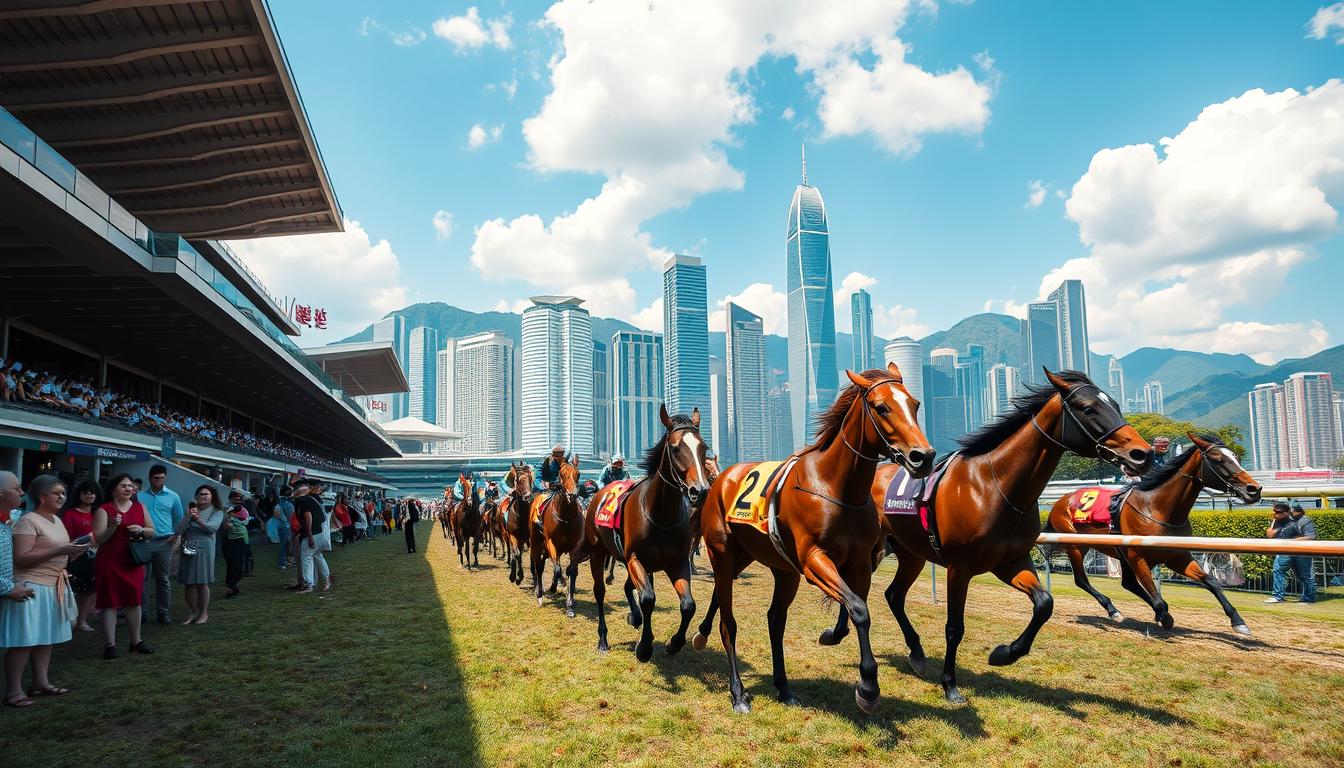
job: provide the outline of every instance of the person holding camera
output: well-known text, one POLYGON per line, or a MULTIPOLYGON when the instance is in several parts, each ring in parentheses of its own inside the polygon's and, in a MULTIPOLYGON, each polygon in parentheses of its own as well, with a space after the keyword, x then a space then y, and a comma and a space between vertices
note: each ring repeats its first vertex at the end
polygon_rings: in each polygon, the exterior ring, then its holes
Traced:
MULTIPOLYGON (((1272 594, 1265 603, 1285 603, 1288 571, 1294 571, 1302 588, 1300 604, 1315 603, 1316 595, 1312 558, 1308 556, 1294 555, 1276 555, 1273 562, 1272 581, 1272 594)), ((1271 539, 1312 540, 1316 538, 1315 524, 1305 513, 1300 504, 1289 505, 1282 500, 1273 504, 1273 519, 1265 534, 1271 539)))
POLYGON ((185 586, 185 597, 190 613, 184 625, 207 623, 210 598, 210 585, 214 582, 215 560, 216 553, 215 536, 224 519, 224 511, 214 485, 201 485, 195 492, 193 504, 189 505, 189 514, 179 522, 177 531, 182 543, 181 556, 177 580, 185 586))
POLYGON ((136 486, 132 476, 121 472, 110 480, 107 490, 111 500, 98 507, 95 514, 93 538, 99 551, 95 561, 96 606, 100 612, 100 622, 105 638, 104 659, 117 659, 116 630, 118 609, 123 609, 131 641, 130 652, 148 654, 154 652, 143 640, 141 633, 143 596, 145 591, 145 565, 136 562, 132 555, 132 542, 147 541, 157 535, 148 518, 145 508, 136 498, 136 486))

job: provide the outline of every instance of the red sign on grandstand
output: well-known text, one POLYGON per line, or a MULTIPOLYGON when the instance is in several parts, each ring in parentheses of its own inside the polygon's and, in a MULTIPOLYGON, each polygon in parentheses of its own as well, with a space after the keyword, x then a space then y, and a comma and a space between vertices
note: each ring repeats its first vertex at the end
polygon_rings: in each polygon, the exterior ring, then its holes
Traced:
POLYGON ((296 303, 293 306, 292 314, 296 324, 320 330, 327 329, 327 311, 323 308, 317 308, 310 306, 296 303))
POLYGON ((378 411, 386 413, 388 409, 388 405, 387 402, 379 400, 369 400, 368 402, 369 410, 374 411, 378 411))
POLYGON ((1284 471, 1276 471, 1274 474, 1274 480, 1335 480, 1344 479, 1344 473, 1327 470, 1288 470, 1284 471))

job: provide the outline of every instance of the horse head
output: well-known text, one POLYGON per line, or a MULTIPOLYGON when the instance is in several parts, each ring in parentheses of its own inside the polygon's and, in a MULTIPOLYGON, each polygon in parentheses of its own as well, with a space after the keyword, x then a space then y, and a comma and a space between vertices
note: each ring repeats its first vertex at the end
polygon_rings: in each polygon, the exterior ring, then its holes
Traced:
POLYGON ((936 453, 920 427, 917 418, 920 402, 906 389, 901 372, 894 363, 889 363, 885 371, 877 369, 858 374, 847 370, 846 374, 855 388, 849 409, 862 408, 865 415, 860 421, 860 443, 876 442, 881 454, 903 465, 913 478, 923 478, 932 471, 936 453))
POLYGON ((1243 503, 1250 504, 1260 500, 1262 488, 1241 465, 1233 451, 1213 435, 1200 435, 1190 432, 1188 436, 1192 441, 1199 456, 1198 477, 1204 486, 1229 493, 1238 497, 1243 503))
POLYGON ((1124 418, 1119 405, 1084 374, 1076 371, 1056 373, 1043 369, 1049 382, 1056 390, 1063 412, 1058 437, 1047 436, 1058 445, 1082 457, 1097 458, 1120 464, 1141 475, 1151 466, 1153 449, 1124 418))
POLYGON ((656 457, 657 465, 649 469, 657 472, 660 479, 679 488, 696 505, 704 499, 709 489, 711 481, 706 471, 706 460, 707 446, 699 431, 701 417, 698 408, 694 408, 689 418, 678 416, 674 417, 669 414, 665 405, 660 405, 660 418, 666 430, 662 443, 662 456, 656 457), (670 465, 670 477, 664 474, 664 464, 670 465))

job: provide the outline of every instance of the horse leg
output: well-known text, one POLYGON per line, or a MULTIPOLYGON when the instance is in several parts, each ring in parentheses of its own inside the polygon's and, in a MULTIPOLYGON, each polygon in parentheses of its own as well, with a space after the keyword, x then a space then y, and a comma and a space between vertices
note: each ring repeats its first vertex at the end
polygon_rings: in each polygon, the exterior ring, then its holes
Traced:
POLYGON ((553 595, 557 593, 560 574, 561 570, 560 557, 552 541, 548 539, 545 543, 546 557, 553 563, 552 574, 552 581, 546 593, 553 595))
POLYGON ((652 612, 655 605, 655 595, 653 585, 645 568, 635 555, 630 554, 626 564, 632 591, 638 595, 640 610, 644 619, 641 635, 635 649, 636 659, 641 662, 648 662, 652 656, 653 633, 651 623, 652 612))
POLYGON ((480 542, 479 537, 474 536, 472 540, 473 543, 472 548, 472 557, 474 566, 479 568, 479 560, 480 542))
POLYGON ((1153 580, 1150 567, 1144 555, 1129 549, 1126 553, 1128 563, 1139 586, 1150 598, 1149 602, 1154 611, 1155 621, 1165 630, 1170 630, 1174 625, 1174 620, 1170 614, 1168 605, 1158 592, 1153 580))
POLYGON ((871 582, 871 564, 866 557, 858 562, 858 567, 851 567, 845 577, 841 576, 832 560, 819 550, 814 552, 803 565, 803 574, 811 583, 815 584, 828 596, 845 606, 857 633, 860 653, 859 673, 860 680, 855 689, 856 703, 865 714, 872 714, 878 706, 880 693, 877 676, 877 665, 871 650, 869 634, 871 620, 865 597, 871 582))
POLYGON ((1180 553, 1168 559, 1166 565, 1175 572, 1182 573, 1187 578, 1200 584, 1210 591, 1218 601, 1231 622, 1233 630, 1242 635, 1249 636, 1253 634, 1236 609, 1227 599, 1218 580, 1205 572, 1199 564, 1195 562, 1188 553, 1180 553))
POLYGON ((616 564, 616 557, 610 557, 608 561, 607 570, 605 581, 608 585, 613 583, 614 579, 614 572, 616 564))
MULTIPOLYGON (((597 651, 605 653, 610 650, 607 639, 607 625, 605 617, 605 593, 606 585, 602 577, 602 573, 604 568, 603 555, 595 553, 590 561, 590 571, 594 581, 593 595, 597 611, 598 625, 597 629, 598 635, 597 651)), ((599 542, 597 546, 600 552, 603 545, 599 542)))
POLYGON ((1021 635, 1009 645, 998 645, 989 655, 989 663, 993 666, 1006 666, 1028 654, 1039 630, 1049 619, 1053 610, 1053 599, 1051 594, 1041 586, 1033 564, 1029 556, 1024 556, 1018 560, 994 570, 994 575, 1002 581, 1028 596, 1033 603, 1032 619, 1021 635))
POLYGON ((572 551, 569 555, 568 565, 566 571, 568 578, 566 597, 566 616, 569 618, 575 618, 574 603, 574 594, 576 586, 578 572, 581 559, 572 551))
POLYGON ((799 705, 799 701, 793 694, 790 688, 785 667, 783 640, 789 607, 793 601, 799 588, 800 576, 794 571, 773 571, 774 579, 774 589, 767 615, 768 630, 772 656, 773 683, 776 688, 779 701, 787 705, 799 705))
MULTIPOLYGON (((712 628, 714 619, 720 609, 717 600, 717 592, 711 594, 711 600, 704 618, 699 626, 698 631, 691 642, 696 650, 703 650, 707 643, 708 634, 712 628)), ((745 562, 741 564, 733 564, 733 574, 734 578, 742 572, 750 562, 745 562)))
POLYGON ((906 609, 906 598, 910 590, 921 574, 926 561, 912 554, 901 552, 898 555, 898 569, 893 579, 884 592, 884 596, 891 612, 898 622, 909 651, 908 664, 918 676, 923 677, 927 670, 927 662, 921 639, 908 616, 906 609))
POLYGON ((1118 623, 1123 622, 1124 617, 1114 606, 1111 600, 1092 585, 1085 570, 1084 560, 1085 548, 1072 546, 1065 548, 1072 566, 1075 585, 1093 597, 1107 613, 1110 619, 1118 623))
POLYGON ((627 617, 627 623, 634 628, 640 628, 643 623, 643 614, 639 607, 635 598, 634 587, 629 575, 628 565, 627 568, 627 578, 623 587, 629 610, 627 617))
POLYGON ((964 613, 970 577, 962 574, 954 563, 947 568, 947 618, 945 628, 946 647, 944 665, 941 681, 946 701, 950 704, 957 705, 967 704, 967 699, 957 690, 956 677, 956 655, 958 647, 964 635, 964 613))
POLYGON ((667 571, 667 575, 679 599, 680 623, 677 632, 670 638, 665 647, 667 655, 671 656, 676 654, 686 644, 686 634, 696 609, 696 605, 692 595, 690 577, 690 562, 688 557, 683 563, 667 571))
POLYGON ((737 550, 733 544, 725 544, 725 552, 717 557, 714 548, 710 547, 711 562, 714 567, 715 581, 715 591, 713 603, 718 605, 721 610, 719 626, 721 638, 729 663, 730 693, 734 711, 744 714, 751 712, 749 700, 741 680, 736 650, 737 627, 733 607, 733 587, 735 564, 737 550))
POLYGON ((543 604, 543 594, 544 572, 546 557, 546 551, 542 548, 534 548, 531 553, 530 559, 533 583, 533 591, 539 607, 543 604))

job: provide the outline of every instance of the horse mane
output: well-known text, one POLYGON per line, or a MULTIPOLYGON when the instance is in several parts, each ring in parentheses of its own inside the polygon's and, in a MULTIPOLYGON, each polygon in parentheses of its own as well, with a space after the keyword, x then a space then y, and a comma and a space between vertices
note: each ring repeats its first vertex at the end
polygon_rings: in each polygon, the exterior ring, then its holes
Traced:
MULTIPOLYGON (((1013 410, 986 424, 974 432, 965 435, 958 439, 963 454, 968 457, 986 454, 999 446, 1041 410, 1059 391, 1053 384, 1028 387, 1025 393, 1012 397, 1011 404, 1013 410)), ((1064 370, 1053 375, 1069 384, 1093 384, 1086 375, 1078 371, 1064 370)))
MULTIPOLYGON (((839 434, 846 415, 856 399, 865 391, 856 384, 850 383, 840 394, 828 410, 820 413, 815 417, 814 438, 813 443, 805 448, 801 453, 806 453, 823 449, 829 446, 839 434)), ((859 375, 875 383, 895 381, 890 372, 884 369, 870 369, 859 375)))
MULTIPOLYGON (((1145 473, 1135 485, 1135 490, 1149 491, 1160 487, 1179 473, 1187 458, 1188 451, 1173 457, 1164 466, 1152 469, 1145 473)), ((1201 433, 1199 437, 1217 447, 1225 447, 1224 442, 1216 435, 1201 433)), ((1199 450, 1192 446, 1191 450, 1199 450)))
POLYGON ((689 417, 680 414, 670 416, 671 426, 667 428, 659 440, 647 449, 640 461, 639 466, 648 476, 656 473, 661 462, 663 453, 666 447, 668 437, 673 431, 684 428, 697 429, 689 417))

